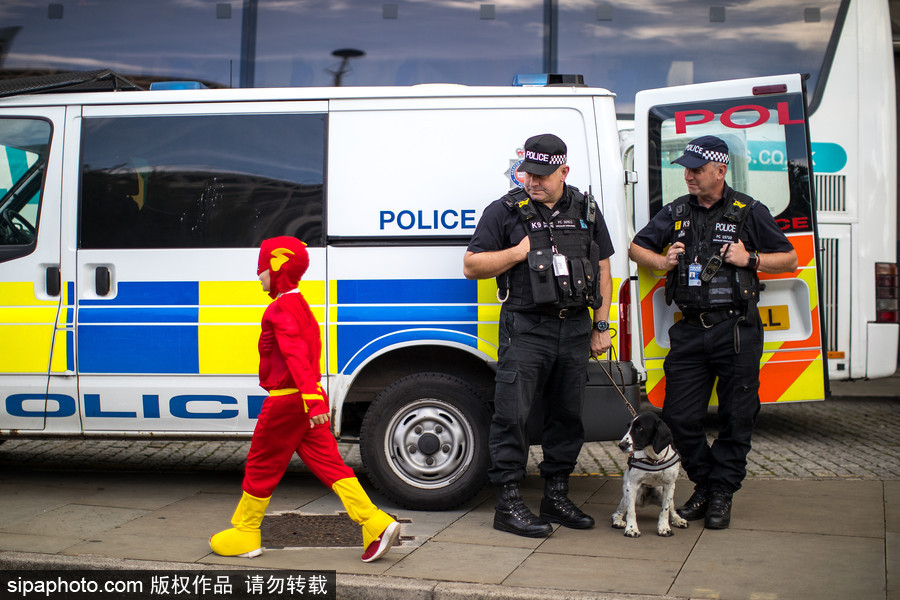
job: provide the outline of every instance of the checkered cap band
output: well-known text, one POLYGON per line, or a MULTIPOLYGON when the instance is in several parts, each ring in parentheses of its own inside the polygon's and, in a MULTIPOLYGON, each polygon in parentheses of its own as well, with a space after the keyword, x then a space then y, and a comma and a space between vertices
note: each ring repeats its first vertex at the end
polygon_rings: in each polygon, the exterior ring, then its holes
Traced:
POLYGON ((729 164, 729 155, 726 153, 704 149, 702 146, 690 144, 685 147, 685 153, 690 152, 699 156, 708 161, 712 161, 725 164, 729 164))
POLYGON ((525 151, 525 160, 536 163, 551 165, 562 165, 566 164, 567 156, 566 154, 549 154, 531 151, 525 151))

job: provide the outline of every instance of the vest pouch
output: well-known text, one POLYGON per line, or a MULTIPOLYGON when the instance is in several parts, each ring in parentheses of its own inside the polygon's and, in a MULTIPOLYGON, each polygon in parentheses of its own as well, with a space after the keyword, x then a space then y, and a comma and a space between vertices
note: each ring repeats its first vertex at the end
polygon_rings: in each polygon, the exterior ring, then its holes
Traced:
POLYGON ((600 292, 600 246, 592 239, 589 255, 588 265, 586 266, 585 271, 589 284, 587 293, 589 304, 592 309, 599 309, 602 305, 603 299, 600 292))
POLYGON ((735 269, 734 282, 734 294, 736 299, 743 305, 751 304, 755 305, 758 300, 759 292, 759 281, 755 274, 746 269, 735 269))
POLYGON ((552 304, 558 301, 557 285, 552 267, 553 255, 550 250, 533 250, 527 253, 527 260, 534 304, 552 304))
POLYGON ((665 287, 665 301, 667 306, 671 305, 675 297, 676 288, 678 283, 678 272, 680 268, 680 265, 669 271, 666 276, 665 287))
POLYGON ((575 258, 570 260, 571 286, 571 297, 573 302, 584 305, 586 302, 586 292, 590 290, 588 275, 590 266, 587 258, 575 258))

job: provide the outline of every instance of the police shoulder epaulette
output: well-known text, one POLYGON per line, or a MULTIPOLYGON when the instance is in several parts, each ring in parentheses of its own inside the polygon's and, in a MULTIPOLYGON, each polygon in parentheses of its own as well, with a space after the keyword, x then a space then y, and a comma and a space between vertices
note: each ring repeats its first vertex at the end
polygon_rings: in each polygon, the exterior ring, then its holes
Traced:
POLYGON ((509 190, 506 195, 501 198, 502 203, 511 211, 517 210, 519 203, 526 199, 527 199, 527 194, 524 189, 520 187, 516 187, 509 190))
POLYGON ((733 190, 728 199, 729 204, 723 216, 727 219, 736 222, 743 222, 746 218, 753 206, 758 201, 747 195, 733 190))
POLYGON ((524 222, 539 217, 537 210, 523 188, 517 188, 510 191, 503 199, 504 202, 509 209, 518 211, 520 217, 524 222))

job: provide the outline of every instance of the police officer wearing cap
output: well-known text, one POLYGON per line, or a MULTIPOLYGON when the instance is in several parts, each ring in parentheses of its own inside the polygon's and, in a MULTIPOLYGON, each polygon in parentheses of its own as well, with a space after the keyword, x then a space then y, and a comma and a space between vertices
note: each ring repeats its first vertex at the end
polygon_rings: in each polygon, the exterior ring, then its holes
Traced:
POLYGON ((464 275, 470 279, 497 278, 498 297, 502 302, 499 330, 499 355, 495 384, 494 411, 489 438, 491 461, 489 477, 498 494, 493 528, 523 536, 542 537, 552 533, 551 521, 577 530, 592 527, 595 522, 568 498, 568 480, 585 439, 581 416, 588 359, 602 354, 611 348, 608 318, 612 284, 608 260, 614 251, 604 219, 593 199, 565 183, 569 170, 566 144, 553 134, 531 136, 525 143, 525 158, 519 169, 524 178, 524 189, 517 188, 485 208, 464 257, 464 275), (524 477, 529 443, 525 427, 533 404, 544 406, 541 473, 546 482, 538 517, 523 502, 519 484, 524 477))
POLYGON ((671 347, 664 364, 665 398, 662 416, 671 429, 686 472, 695 486, 694 493, 677 514, 688 520, 704 519, 707 529, 725 529, 730 523, 733 493, 739 489, 746 474, 746 459, 751 447, 751 437, 759 407, 759 369, 763 346, 763 327, 757 308, 759 285, 757 272, 776 273, 793 272, 797 267, 796 253, 765 205, 729 187, 725 181, 729 161, 728 146, 716 136, 703 136, 688 143, 682 156, 672 162, 683 166, 688 193, 662 208, 634 238, 628 254, 639 266, 667 272, 666 301, 676 303, 683 317, 668 330, 671 347), (716 376, 720 430, 717 438, 710 447, 703 426, 716 376))

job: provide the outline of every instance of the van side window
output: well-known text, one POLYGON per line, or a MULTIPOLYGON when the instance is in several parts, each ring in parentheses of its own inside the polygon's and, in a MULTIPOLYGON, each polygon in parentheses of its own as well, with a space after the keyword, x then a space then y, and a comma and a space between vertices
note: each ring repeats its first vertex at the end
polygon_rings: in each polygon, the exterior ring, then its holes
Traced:
POLYGON ((36 244, 39 212, 47 156, 52 128, 49 122, 35 119, 15 118, 0 119, 0 262, 28 254, 34 250, 36 244))
POLYGON ((264 238, 280 235, 294 235, 312 247, 323 246, 323 216, 325 144, 325 114, 253 115, 205 115, 89 118, 84 121, 80 200, 80 247, 87 249, 122 248, 226 248, 257 247, 264 238))

